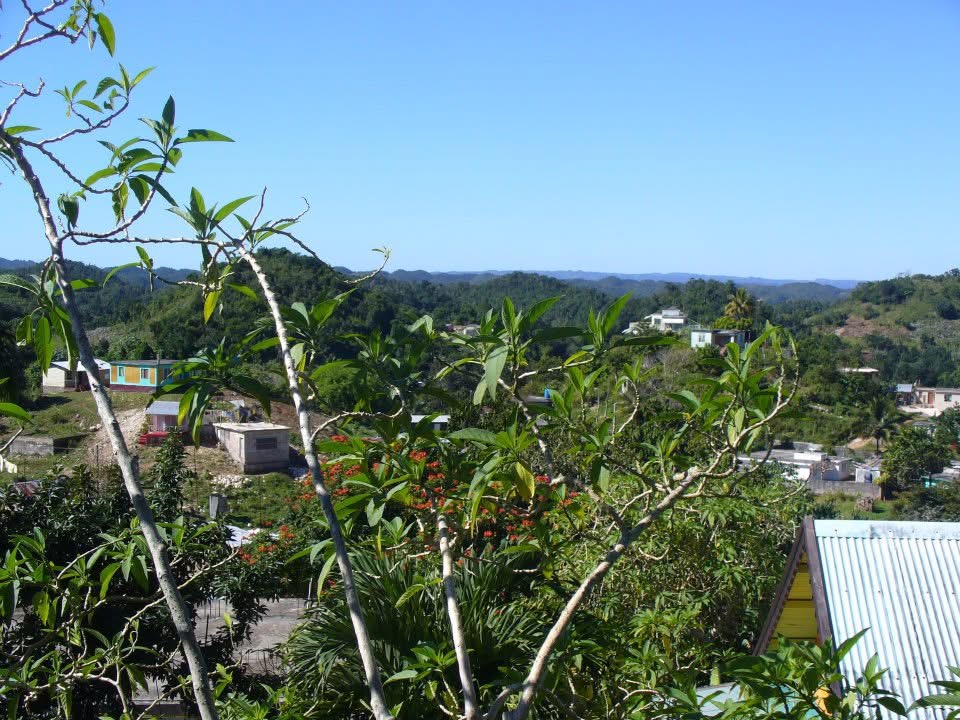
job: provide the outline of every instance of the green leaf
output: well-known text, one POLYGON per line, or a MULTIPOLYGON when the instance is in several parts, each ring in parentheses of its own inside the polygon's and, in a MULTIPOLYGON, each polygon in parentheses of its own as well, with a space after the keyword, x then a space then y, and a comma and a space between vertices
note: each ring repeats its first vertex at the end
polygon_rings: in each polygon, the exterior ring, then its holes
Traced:
POLYGON ((366 514, 368 522, 371 528, 376 527, 381 521, 386 505, 376 506, 372 498, 366 506, 366 514))
POLYGON ((216 223, 222 222, 227 217, 235 210, 253 198, 255 196, 246 196, 229 202, 217 211, 213 218, 216 223))
POLYGON ((186 136, 182 137, 177 140, 177 144, 192 142, 208 142, 212 141, 227 142, 234 142, 231 138, 214 131, 205 129, 190 129, 186 136))
POLYGON ((416 583, 407 588, 396 601, 395 605, 396 609, 401 607, 414 597, 427 588, 423 583, 416 583))
POLYGON ((106 596, 109 585, 114 575, 121 566, 121 562, 115 562, 105 567, 101 572, 100 577, 101 586, 100 589, 100 598, 102 599, 106 596))
POLYGON ((58 207, 65 217, 69 226, 72 227, 76 226, 79 212, 79 202, 77 198, 65 194, 61 194, 58 199, 58 207))
POLYGON ((139 267, 141 263, 133 262, 114 267, 111 269, 103 280, 102 285, 105 286, 110 279, 117 273, 122 270, 133 267, 139 267))
POLYGON ((143 207, 150 193, 150 185, 144 180, 142 176, 133 176, 128 179, 127 183, 128 187, 132 190, 139 204, 143 207))
POLYGON ((383 684, 387 684, 398 681, 416 678, 419 674, 417 670, 411 669, 406 669, 398 672, 388 678, 383 684))
POLYGON ((610 333, 613 329, 624 307, 631 297, 631 293, 627 293, 616 300, 607 308, 603 315, 602 328, 605 335, 610 333))
POLYGON ((610 470, 603 464, 601 459, 596 459, 591 467, 591 479, 600 491, 605 493, 608 488, 610 477, 610 470))
POLYGON ((117 174, 117 170, 113 167, 107 167, 93 173, 86 179, 84 184, 90 186, 103 179, 117 174))
POLYGON ((320 592, 328 576, 332 570, 333 566, 336 561, 336 553, 332 553, 326 560, 317 579, 317 592, 320 592))
POLYGON ((453 440, 464 440, 471 441, 490 446, 495 444, 495 434, 490 431, 477 428, 465 428, 460 430, 449 433, 446 437, 453 440))
POLYGON ((527 330, 531 328, 541 316, 547 312, 561 297, 557 296, 544 299, 534 304, 524 315, 521 321, 521 330, 527 330))
POLYGON ((227 283, 226 286, 254 300, 258 300, 259 298, 256 292, 248 286, 240 284, 227 283))
POLYGON ((491 399, 495 399, 497 385, 506 362, 508 349, 504 344, 493 349, 488 355, 484 365, 484 380, 486 387, 486 391, 490 395, 491 399))
POLYGON ((162 113, 162 120, 169 126, 173 126, 175 119, 175 102, 172 96, 169 96, 164 106, 162 113))
POLYGON ((4 416, 11 417, 24 422, 31 422, 29 414, 22 408, 14 403, 4 402, 0 402, 0 416, 4 416))
POLYGON ((535 477, 529 469, 519 461, 514 464, 514 473, 518 492, 524 500, 528 500, 532 498, 535 492, 535 486, 536 482, 535 477))
POLYGON ((33 343, 39 366, 43 372, 47 371, 51 366, 54 350, 52 342, 51 324, 47 317, 43 316, 38 321, 33 334, 33 343))
POLYGON ((108 17, 103 13, 97 13, 95 17, 100 39, 110 56, 113 56, 115 52, 115 32, 112 24, 108 17))
POLYGON ((215 290, 208 293, 204 301, 204 322, 208 323, 218 305, 221 291, 215 290))
POLYGON ((14 126, 10 126, 5 128, 5 132, 10 135, 17 135, 22 134, 28 132, 38 131, 40 128, 32 126, 22 125, 18 125, 14 126))

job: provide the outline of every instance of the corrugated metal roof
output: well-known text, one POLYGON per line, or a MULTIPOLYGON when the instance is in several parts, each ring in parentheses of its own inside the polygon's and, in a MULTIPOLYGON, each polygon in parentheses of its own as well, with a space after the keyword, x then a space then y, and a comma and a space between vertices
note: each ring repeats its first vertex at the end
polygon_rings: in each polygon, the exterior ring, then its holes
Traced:
MULTIPOLYGON (((889 668, 881 685, 899 695, 907 706, 924 694, 940 691, 931 682, 950 678, 949 666, 960 666, 960 531, 960 523, 845 521, 816 520, 814 524, 834 638, 841 641, 866 628, 867 632, 843 662, 842 674, 854 681, 871 657, 877 653, 881 667, 889 668)), ((912 714, 911 718, 943 718, 947 713, 923 709, 912 714)))
MULTIPOLYGON (((70 364, 66 361, 53 361, 50 365, 66 370, 70 370, 70 364)), ((95 363, 100 370, 110 370, 110 363, 100 359, 95 359, 95 363)), ((77 363, 77 369, 82 371, 82 367, 77 363)))
POLYGON ((177 416, 179 412, 179 401, 170 401, 156 400, 146 410, 146 415, 177 416))

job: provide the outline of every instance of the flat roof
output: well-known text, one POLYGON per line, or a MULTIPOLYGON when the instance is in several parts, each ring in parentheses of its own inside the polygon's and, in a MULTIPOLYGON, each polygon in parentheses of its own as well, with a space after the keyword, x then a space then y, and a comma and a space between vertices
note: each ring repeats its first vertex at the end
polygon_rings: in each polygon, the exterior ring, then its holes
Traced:
POLYGON ((259 431, 290 431, 291 427, 265 422, 251 422, 249 423, 214 423, 214 427, 224 429, 233 432, 239 432, 241 433, 259 431))
POLYGON ((170 359, 144 359, 142 360, 125 360, 111 361, 110 365, 126 365, 155 366, 159 364, 165 365, 166 364, 173 364, 179 362, 178 360, 170 359))

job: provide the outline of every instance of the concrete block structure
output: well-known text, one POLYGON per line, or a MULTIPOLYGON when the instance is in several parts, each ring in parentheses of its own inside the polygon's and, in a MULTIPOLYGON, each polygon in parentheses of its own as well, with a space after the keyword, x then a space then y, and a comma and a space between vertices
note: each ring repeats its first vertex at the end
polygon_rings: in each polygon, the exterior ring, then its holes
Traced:
POLYGON ((215 423, 214 426, 218 442, 241 468, 243 473, 262 473, 289 469, 289 443, 290 427, 264 422, 252 422, 250 423, 215 423))

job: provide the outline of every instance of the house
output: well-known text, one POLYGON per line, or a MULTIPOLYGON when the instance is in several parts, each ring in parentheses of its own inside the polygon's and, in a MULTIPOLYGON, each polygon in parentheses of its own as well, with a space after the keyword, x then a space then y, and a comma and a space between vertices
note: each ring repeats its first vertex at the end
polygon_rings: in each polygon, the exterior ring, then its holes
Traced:
POLYGON ((217 439, 231 457, 242 469, 243 473, 262 473, 281 470, 287 470, 290 464, 289 457, 289 427, 265 422, 237 423, 213 423, 217 439))
MULTIPOLYGON (((853 462, 850 458, 831 456, 824 452, 793 448, 795 449, 776 449, 769 451, 768 461, 777 463, 788 469, 797 479, 805 480, 814 480, 845 481, 853 477, 853 462)), ((751 458, 758 461, 762 460, 768 456, 767 451, 758 451, 751 454, 751 458)))
MULTIPOLYGON (((152 402, 145 411, 151 432, 168 432, 172 430, 186 430, 189 424, 186 420, 181 424, 177 422, 179 413, 179 399, 165 399, 152 402)), ((203 428, 208 428, 212 436, 212 425, 217 422, 227 422, 242 421, 247 415, 244 400, 231 400, 229 401, 212 403, 204 414, 203 428)))
POLYGON ((880 471, 877 463, 858 465, 852 458, 826 454, 818 444, 795 442, 791 449, 779 448, 768 451, 757 451, 738 460, 746 466, 765 461, 780 465, 786 475, 803 482, 812 493, 817 495, 837 492, 877 499, 881 498, 882 488, 879 483, 880 471))
POLYGON ((915 405, 930 415, 935 416, 940 414, 945 410, 952 407, 960 406, 960 388, 914 387, 915 405))
MULTIPOLYGON (((960 523, 819 520, 805 519, 790 554, 786 571, 753 650, 757 655, 776 647, 779 638, 820 642, 831 637, 838 643, 866 629, 866 633, 843 660, 838 670, 853 683, 875 653, 880 667, 888 668, 882 686, 900 696, 906 707, 923 695, 941 691, 932 683, 950 678, 949 666, 960 666, 960 523)), ((928 720, 946 717, 942 710, 920 709, 911 713, 911 719, 928 720)), ((881 711, 888 720, 894 716, 881 711)))
POLYGON ((154 360, 134 360, 114 361, 110 362, 110 382, 112 390, 124 392, 141 392, 152 393, 170 377, 172 367, 178 361, 170 360, 152 359, 154 360))
POLYGON ((445 331, 470 337, 475 337, 479 335, 480 331, 480 324, 445 324, 445 331))
POLYGON ((696 328, 691 330, 690 341, 691 347, 695 349, 711 346, 722 348, 731 343, 738 345, 742 350, 746 344, 746 331, 733 329, 728 330, 696 328))
MULTIPOLYGON (((48 369, 42 376, 42 391, 48 392, 84 391, 89 389, 89 380, 86 372, 78 365, 75 370, 71 370, 69 363, 62 361, 54 361, 48 369)), ((102 383, 108 386, 110 385, 110 363, 99 359, 95 359, 102 383)))
MULTIPOLYGON (((433 430, 445 431, 448 428, 450 420, 450 415, 446 414, 434 416, 432 422, 430 423, 433 430)), ((416 414, 411 416, 411 421, 413 425, 417 425, 425 419, 430 416, 422 414, 416 414)))
POLYGON ((177 430, 185 429, 187 425, 186 419, 183 424, 178 423, 179 405, 179 400, 156 400, 145 411, 151 432, 166 432, 177 430))
POLYGON ((662 332, 673 331, 677 331, 684 327, 688 318, 679 308, 673 307, 669 307, 652 314, 645 316, 644 320, 648 321, 649 327, 654 328, 662 332))
POLYGON ((897 405, 911 405, 914 401, 914 385, 910 383, 899 383, 894 387, 893 392, 895 395, 895 401, 897 405))

